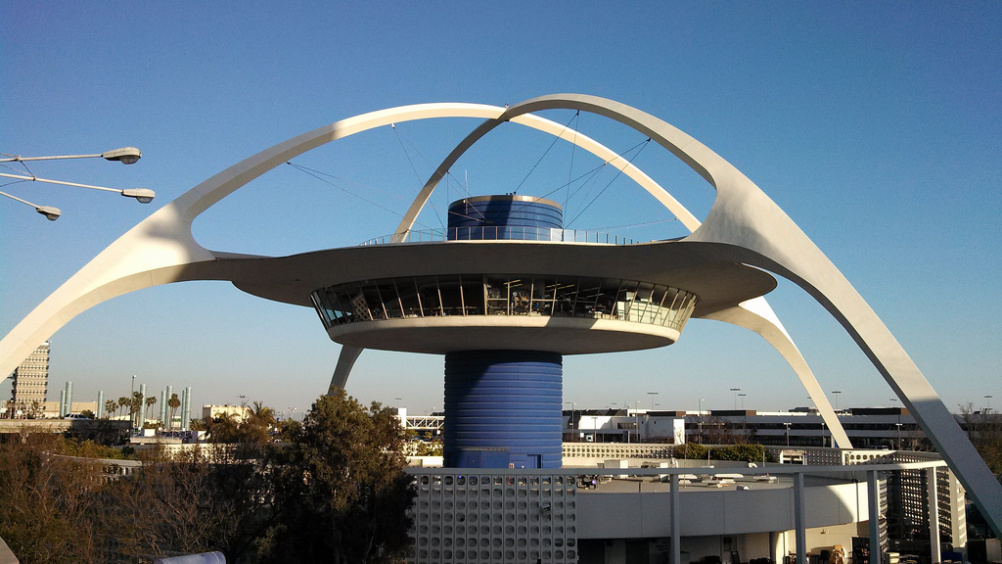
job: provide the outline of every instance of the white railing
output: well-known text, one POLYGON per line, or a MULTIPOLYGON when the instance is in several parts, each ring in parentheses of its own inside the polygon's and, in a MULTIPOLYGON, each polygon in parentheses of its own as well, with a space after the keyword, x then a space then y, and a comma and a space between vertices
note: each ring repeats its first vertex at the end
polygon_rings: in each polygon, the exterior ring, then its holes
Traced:
POLYGON ((484 240, 490 241, 505 240, 562 242, 620 245, 631 245, 641 243, 626 237, 598 231, 561 229, 540 227, 502 226, 482 226, 478 227, 465 227, 411 231, 404 233, 402 239, 400 234, 387 235, 367 240, 360 245, 365 246, 399 243, 409 243, 484 240))

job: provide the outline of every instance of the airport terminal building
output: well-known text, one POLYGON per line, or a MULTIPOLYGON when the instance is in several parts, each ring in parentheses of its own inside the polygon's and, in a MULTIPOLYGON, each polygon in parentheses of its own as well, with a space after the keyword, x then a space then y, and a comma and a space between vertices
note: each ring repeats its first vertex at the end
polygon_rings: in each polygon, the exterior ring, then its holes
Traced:
MULTIPOLYGON (((886 544, 888 476, 907 471, 924 477, 924 510, 930 555, 941 555, 941 541, 962 547, 964 489, 996 532, 1002 527, 1002 488, 914 363, 846 279, 798 226, 747 177, 698 141, 656 117, 620 103, 587 95, 559 94, 504 107, 469 104, 422 104, 372 112, 322 127, 272 147, 212 177, 151 215, 96 257, 0 341, 0 373, 7 373, 41 342, 82 311, 112 297, 154 285, 193 280, 226 280, 244 292, 269 300, 314 308, 328 337, 342 349, 329 387, 342 388, 363 351, 369 349, 440 354, 445 362, 443 467, 416 469, 415 562, 742 562, 759 559, 838 564, 854 556, 876 564, 886 544), (650 349, 674 344, 687 324, 700 318, 720 321, 753 331, 782 355, 815 404, 819 439, 828 443, 817 464, 733 465, 637 450, 610 455, 608 443, 565 443, 566 433, 579 440, 588 427, 582 413, 564 416, 562 356, 650 349), (360 245, 278 257, 250 256, 204 249, 191 234, 191 222, 202 212, 263 173, 310 149, 369 129, 412 120, 444 117, 480 118, 482 122, 439 164, 392 234, 360 245), (692 232, 683 238, 638 242, 598 232, 566 230, 558 202, 517 193, 470 196, 450 203, 447 228, 427 232, 412 228, 438 182, 466 150, 498 126, 510 123, 541 130, 594 154, 635 181, 692 232), (823 393, 821 386, 764 297, 778 285, 775 276, 787 277, 817 299, 865 351, 941 458, 892 450, 860 450, 823 393), (592 112, 631 127, 678 157, 717 192, 708 216, 701 223, 660 185, 619 155, 589 137, 536 114, 554 108, 592 112)), ((707 431, 701 415, 671 424, 672 445, 707 431)), ((638 412, 615 431, 628 438, 644 434, 638 412)), ((785 426, 760 435, 787 439, 785 426)), ((914 519, 908 531, 921 531, 923 521, 914 519)), ((757 414, 728 414, 756 422, 757 414)))

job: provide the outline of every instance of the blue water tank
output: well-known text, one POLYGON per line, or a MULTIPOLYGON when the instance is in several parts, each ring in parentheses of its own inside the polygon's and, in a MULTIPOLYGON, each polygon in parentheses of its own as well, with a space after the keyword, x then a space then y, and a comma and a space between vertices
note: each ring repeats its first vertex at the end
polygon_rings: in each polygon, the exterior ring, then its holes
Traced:
POLYGON ((562 230, 562 210, 560 205, 552 201, 536 197, 512 195, 495 195, 461 199, 450 204, 448 212, 448 240, 550 240, 553 236, 552 229, 562 230))
POLYGON ((446 353, 445 378, 445 400, 444 465, 448 467, 497 467, 502 464, 516 468, 560 468, 562 464, 562 359, 559 353, 528 351, 487 350, 446 353), (507 450, 506 457, 498 451, 507 450))

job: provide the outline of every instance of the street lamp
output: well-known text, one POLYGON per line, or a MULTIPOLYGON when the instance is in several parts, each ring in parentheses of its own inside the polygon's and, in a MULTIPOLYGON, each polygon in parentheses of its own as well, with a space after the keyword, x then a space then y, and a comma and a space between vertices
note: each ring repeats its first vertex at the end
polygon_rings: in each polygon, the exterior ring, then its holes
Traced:
POLYGON ((134 147, 124 147, 96 154, 48 156, 32 157, 25 157, 18 155, 0 159, 0 163, 7 162, 21 162, 30 161, 53 160, 91 158, 103 158, 110 161, 117 161, 127 165, 135 164, 141 158, 142 154, 140 150, 134 147))
POLYGON ((741 405, 742 411, 744 408, 744 398, 748 395, 744 393, 740 393, 736 395, 741 398, 741 405))
POLYGON ((135 405, 134 390, 136 377, 135 373, 132 377, 132 381, 130 391, 129 401, 130 409, 130 416, 132 424, 133 430, 135 429, 135 405))
POLYGON ((741 389, 739 388, 730 388, 730 392, 731 391, 735 393, 734 398, 734 408, 736 411, 737 407, 737 392, 741 391, 741 389))
MULTIPOLYGON (((0 158, 0 163, 20 163, 30 175, 0 173, 0 177, 10 178, 21 181, 35 181, 47 183, 116 192, 123 196, 133 198, 142 203, 150 203, 155 197, 154 191, 142 188, 126 189, 116 189, 98 186, 40 178, 31 173, 23 163, 33 161, 93 158, 103 158, 109 161, 117 161, 127 165, 135 164, 142 156, 141 150, 134 147, 123 147, 97 154, 65 155, 29 157, 0 153, 5 158, 0 158)), ((61 214, 60 210, 54 207, 36 205, 6 193, 0 192, 0 194, 35 208, 37 212, 43 215, 50 220, 56 220, 61 214)))
POLYGON ((842 392, 839 390, 835 390, 837 391, 832 391, 832 393, 835 397, 835 411, 837 412, 839 409, 839 396, 842 392))
MULTIPOLYGON (((568 430, 575 429, 580 430, 580 423, 575 428, 575 422, 574 418, 576 407, 576 402, 563 402, 566 404, 571 404, 572 408, 570 416, 568 423, 568 430)), ((575 431, 575 438, 571 441, 576 443, 579 432, 575 431)))
POLYGON ((47 206, 40 206, 14 196, 5 192, 0 191, 0 194, 14 200, 33 207, 40 214, 44 216, 51 221, 58 219, 62 212, 58 208, 47 206))
POLYGON ((652 410, 654 410, 655 406, 655 397, 660 393, 656 392, 647 392, 647 395, 651 396, 651 400, 652 410))
POLYGON ((991 409, 990 405, 990 401, 993 397, 993 395, 986 395, 985 394, 984 399, 986 399, 986 406, 983 413, 987 414, 989 413, 991 409))
POLYGON ((155 197, 155 193, 153 190, 140 188, 128 189, 118 189, 99 186, 63 181, 41 178, 34 175, 28 176, 4 173, 0 173, 0 177, 10 178, 27 181, 36 181, 46 183, 86 188, 104 191, 116 192, 123 196, 134 198, 139 202, 144 204, 152 202, 155 197))

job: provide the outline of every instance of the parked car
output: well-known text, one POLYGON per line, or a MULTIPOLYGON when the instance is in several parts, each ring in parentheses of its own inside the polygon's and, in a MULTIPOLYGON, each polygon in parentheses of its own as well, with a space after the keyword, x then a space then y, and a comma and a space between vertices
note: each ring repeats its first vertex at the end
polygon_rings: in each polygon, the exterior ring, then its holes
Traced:
POLYGON ((76 413, 70 413, 63 418, 66 420, 90 420, 92 419, 82 414, 76 413))

